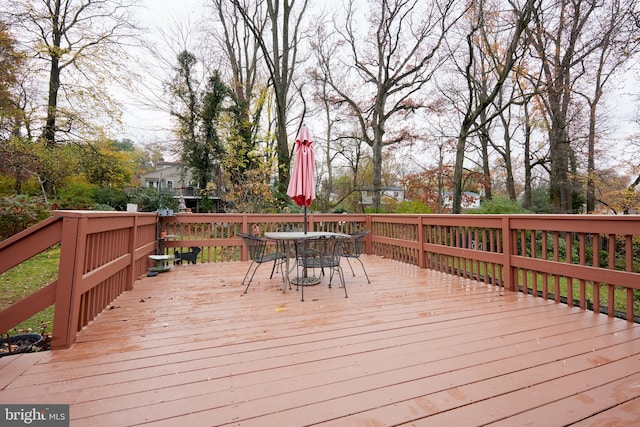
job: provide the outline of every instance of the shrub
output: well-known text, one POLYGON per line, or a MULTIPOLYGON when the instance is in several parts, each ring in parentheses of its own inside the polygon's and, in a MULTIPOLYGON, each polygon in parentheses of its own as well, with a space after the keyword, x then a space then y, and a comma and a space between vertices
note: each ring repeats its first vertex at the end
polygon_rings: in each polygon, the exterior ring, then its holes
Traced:
POLYGON ((0 240, 4 240, 34 225, 50 216, 50 212, 49 208, 41 197, 31 197, 24 195, 5 197, 0 198, 0 240))
POLYGON ((482 202, 480 208, 469 209, 465 211, 465 213, 474 214, 509 214, 530 213, 522 207, 519 202, 510 200, 509 198, 501 196, 497 196, 492 199, 482 202))
POLYGON ((420 201, 404 201, 399 203, 394 212, 400 214, 424 214, 433 213, 429 206, 420 201))
MULTIPOLYGON (((15 195, 18 191, 16 187, 15 177, 4 174, 0 174, 0 195, 8 197, 15 195)), ((36 177, 31 176, 22 181, 19 189, 19 193, 31 196, 36 196, 41 194, 41 188, 36 177)))
POLYGON ((111 206, 107 204, 102 204, 98 203, 94 205, 94 210, 99 211, 114 211, 117 209, 115 209, 111 206))
POLYGON ((96 210, 112 210, 125 211, 129 199, 127 195, 123 190, 110 188, 99 188, 94 191, 93 198, 96 204, 96 210), (105 204, 113 209, 104 209, 105 204))
POLYGON ((167 208, 177 210, 178 202, 171 194, 165 193, 158 193, 158 190, 153 188, 144 188, 139 190, 131 196, 131 202, 137 204, 139 212, 151 212, 156 211, 160 208, 167 208))
POLYGON ((95 204, 93 196, 96 186, 88 183, 82 180, 74 179, 69 179, 59 191, 58 198, 58 204, 60 208, 65 209, 92 210, 95 204))

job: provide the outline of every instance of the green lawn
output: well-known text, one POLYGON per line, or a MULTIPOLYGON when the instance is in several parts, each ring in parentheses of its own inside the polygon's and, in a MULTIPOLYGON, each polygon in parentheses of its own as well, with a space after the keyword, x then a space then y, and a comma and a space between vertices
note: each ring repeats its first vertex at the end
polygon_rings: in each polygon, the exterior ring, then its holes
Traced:
MULTIPOLYGON (((57 277, 60 251, 59 245, 49 250, 37 255, 0 275, 0 311, 28 295, 36 291, 57 277)), ((33 332, 38 333, 51 332, 53 319, 54 307, 51 306, 9 331, 1 331, 3 334, 7 332, 14 334, 25 332, 33 332)))
MULTIPOLYGON (((625 288, 620 287, 616 287, 614 294, 614 309, 624 313, 626 309, 627 294, 625 288)), ((467 271, 471 270, 473 274, 478 274, 481 278, 487 274, 491 276, 493 271, 485 271, 485 266, 481 262, 479 266, 479 271, 476 271, 476 263, 467 261, 466 266, 467 271)), ((569 280, 565 277, 558 277, 558 287, 560 298, 566 298, 568 295, 569 280)), ((604 285, 599 285, 600 307, 606 307, 608 303, 608 286, 604 285)), ((585 300, 593 304, 594 282, 585 282, 585 300)), ((580 281, 576 279, 571 280, 572 290, 572 296, 575 301, 580 297, 580 281)), ((553 276, 547 276, 547 282, 546 286, 548 294, 555 294, 556 280, 553 276)), ((536 274, 537 291, 542 291, 544 286, 544 274, 539 274, 536 274)), ((531 290, 533 281, 533 273, 529 271, 526 274, 527 289, 531 290)), ((523 272, 519 270, 517 278, 517 283, 521 286, 524 281, 523 272)), ((637 313, 640 309, 640 301, 637 295, 634 304, 634 312, 637 313)), ((454 265, 452 260, 450 260, 450 265, 454 265)))

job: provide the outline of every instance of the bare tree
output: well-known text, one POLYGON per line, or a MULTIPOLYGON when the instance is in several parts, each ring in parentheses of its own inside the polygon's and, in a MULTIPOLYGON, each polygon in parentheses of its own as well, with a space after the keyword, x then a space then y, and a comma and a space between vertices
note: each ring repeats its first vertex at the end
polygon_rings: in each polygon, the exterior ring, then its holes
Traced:
POLYGON ((605 12, 604 20, 600 18, 598 31, 601 42, 594 50, 593 58, 588 58, 584 64, 584 73, 591 77, 585 81, 591 82, 584 92, 579 92, 587 104, 589 109, 587 172, 586 207, 587 213, 594 213, 596 198, 596 153, 597 131, 599 119, 598 114, 600 103, 605 92, 604 88, 617 71, 637 53, 640 46, 640 38, 638 38, 634 12, 638 2, 613 0, 608 5, 609 9, 608 16, 605 12), (587 93, 590 88, 591 94, 587 93))
POLYGON ((333 190, 333 182, 334 176, 333 163, 339 151, 333 148, 335 142, 333 136, 334 128, 338 122, 335 116, 336 112, 334 107, 330 101, 330 97, 328 92, 329 88, 326 78, 318 76, 314 83, 315 91, 314 99, 322 105, 322 110, 324 114, 324 119, 326 126, 326 131, 324 139, 324 145, 320 146, 316 140, 316 152, 320 152, 324 151, 324 165, 326 168, 326 179, 321 200, 322 211, 327 212, 330 207, 330 201, 333 190))
POLYGON ((301 27, 302 19, 307 8, 308 0, 257 0, 253 1, 231 0, 234 6, 241 15, 245 23, 251 31, 262 52, 262 58, 265 62, 275 95, 276 113, 276 132, 278 159, 278 190, 281 195, 285 195, 289 180, 290 162, 290 153, 287 134, 287 126, 289 94, 293 84, 298 57, 299 44, 301 37, 301 27))
POLYGON ((528 75, 525 71, 526 67, 521 67, 521 71, 519 71, 513 81, 514 90, 519 94, 517 97, 522 100, 521 119, 520 124, 522 127, 522 140, 524 176, 522 205, 526 209, 530 209, 533 205, 533 190, 534 168, 538 166, 545 166, 548 156, 547 157, 548 150, 543 150, 544 154, 540 154, 538 147, 534 146, 533 140, 534 130, 534 124, 541 113, 537 113, 531 110, 537 110, 532 102, 539 90, 540 81, 539 76, 528 75))
MULTIPOLYGON (((233 92, 233 106, 229 108, 232 118, 232 122, 227 144, 234 147, 229 151, 237 158, 230 162, 236 166, 226 168, 232 185, 242 185, 246 179, 246 172, 260 167, 260 157, 249 155, 256 147, 260 143, 258 133, 263 110, 267 102, 267 86, 258 66, 261 50, 258 42, 251 31, 245 24, 244 20, 238 9, 231 3, 221 0, 212 0, 212 4, 217 26, 211 31, 225 57, 224 64, 229 71, 227 79, 233 92)), ((256 15, 253 21, 255 32, 263 35, 267 22, 266 16, 256 15)), ((265 155, 269 155, 267 149, 265 155)))
MULTIPOLYGON (((308 68, 307 75, 311 81, 313 93, 313 101, 319 105, 326 126, 326 130, 322 145, 316 140, 316 153, 323 153, 324 166, 325 170, 317 167, 316 172, 325 172, 320 200, 322 210, 326 212, 331 208, 331 195, 334 190, 334 160, 342 155, 348 163, 352 163, 351 148, 344 146, 355 141, 351 136, 347 137, 340 130, 347 122, 348 112, 336 102, 329 80, 330 77, 327 72, 333 65, 331 59, 335 57, 339 51, 339 46, 332 34, 331 23, 322 17, 320 17, 313 28, 314 32, 311 42, 312 51, 316 61, 321 66, 308 68)), ((352 165, 351 171, 357 173, 358 167, 352 165)), ((357 182, 356 176, 352 182, 357 182)), ((357 140, 356 145, 361 143, 357 140)))
POLYGON ((17 0, 12 2, 10 14, 21 28, 21 35, 37 59, 46 61, 48 77, 47 101, 42 139, 49 146, 55 146, 59 133, 63 131, 69 135, 83 127, 91 127, 90 120, 100 114, 92 116, 93 108, 109 103, 106 113, 115 114, 107 94, 107 81, 117 81, 122 77, 115 72, 127 57, 123 46, 135 37, 136 29, 129 14, 134 4, 128 0, 17 0))
POLYGON ((372 8, 369 14, 370 25, 367 34, 360 33, 360 18, 354 0, 350 0, 347 5, 347 14, 344 27, 336 22, 335 32, 345 46, 346 67, 333 68, 328 62, 320 65, 335 94, 335 102, 346 104, 359 124, 362 139, 373 149, 373 206, 377 212, 380 208, 382 180, 383 148, 413 138, 408 128, 401 125, 394 128, 389 126, 390 120, 395 117, 400 122, 402 116, 407 117, 421 108, 428 108, 428 104, 422 97, 424 88, 442 64, 442 59, 438 54, 445 36, 450 27, 453 1, 436 1, 427 3, 417 0, 385 0, 370 3, 372 8))
MULTIPOLYGON (((575 156, 574 145, 578 136, 571 133, 572 125, 580 116, 578 103, 574 96, 587 79, 586 65, 594 60, 602 50, 603 43, 611 43, 603 36, 603 23, 610 14, 611 1, 587 0, 583 1, 555 0, 534 12, 534 24, 531 29, 531 41, 542 67, 542 82, 540 96, 547 118, 550 155, 550 190, 553 213, 571 213, 575 211, 574 198, 580 191, 574 182, 575 156)), ((604 26, 605 34, 609 30, 604 26)))
POLYGON ((530 20, 538 0, 528 0, 521 6, 511 2, 512 10, 507 12, 512 18, 511 35, 505 39, 507 48, 499 52, 489 49, 482 52, 492 52, 491 64, 492 68, 491 72, 495 74, 495 78, 491 85, 479 91, 474 86, 475 78, 474 62, 476 61, 475 38, 484 36, 485 22, 485 15, 488 11, 485 7, 485 0, 474 3, 474 8, 470 10, 472 18, 467 21, 471 24, 467 37, 468 56, 464 71, 467 83, 467 97, 457 141, 455 170, 454 175, 454 191, 452 212, 457 214, 461 212, 463 185, 464 162, 466 151, 467 139, 481 128, 490 117, 486 117, 482 120, 483 115, 501 92, 502 88, 518 59, 525 50, 521 38, 530 20))

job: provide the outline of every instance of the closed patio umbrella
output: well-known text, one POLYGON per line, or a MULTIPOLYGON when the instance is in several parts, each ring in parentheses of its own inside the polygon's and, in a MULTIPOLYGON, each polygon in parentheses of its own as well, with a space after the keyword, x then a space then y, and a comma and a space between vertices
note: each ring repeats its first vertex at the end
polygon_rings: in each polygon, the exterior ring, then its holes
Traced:
POLYGON ((307 231, 307 207, 311 205, 316 196, 315 187, 315 155, 311 135, 308 128, 302 124, 295 145, 295 159, 292 173, 291 174, 287 193, 298 206, 304 207, 304 218, 303 229, 306 234, 307 231))

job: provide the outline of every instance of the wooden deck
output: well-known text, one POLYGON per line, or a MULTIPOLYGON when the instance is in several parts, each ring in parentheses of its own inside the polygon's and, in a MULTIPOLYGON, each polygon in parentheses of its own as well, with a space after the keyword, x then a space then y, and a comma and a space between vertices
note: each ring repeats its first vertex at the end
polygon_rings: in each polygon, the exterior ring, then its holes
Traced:
POLYGON ((0 403, 69 403, 72 426, 166 425, 199 426, 242 425, 269 426, 335 425, 342 426, 432 425, 436 426, 505 425, 640 425, 640 325, 516 293, 510 293, 484 284, 372 256, 363 257, 372 283, 368 285, 358 264, 354 278, 344 262, 349 299, 338 286, 328 290, 326 283, 305 289, 305 303, 295 290, 283 294, 279 277, 269 280, 270 265, 261 266, 247 295, 243 295, 240 284, 249 262, 175 266, 171 271, 139 280, 134 290, 124 293, 79 335, 78 342, 67 350, 0 358, 0 403))

